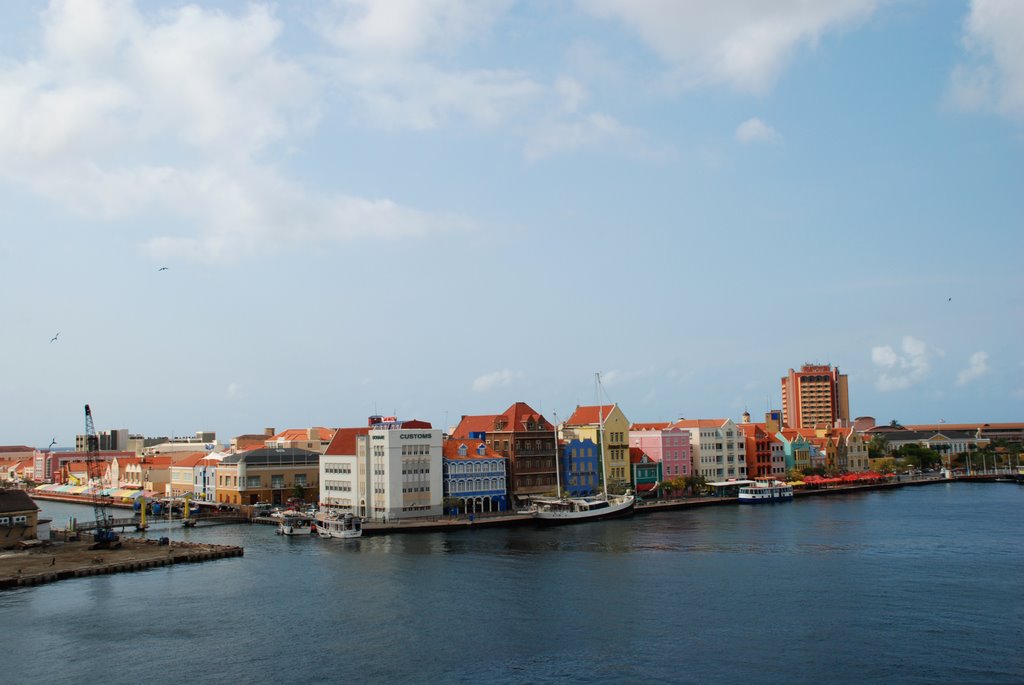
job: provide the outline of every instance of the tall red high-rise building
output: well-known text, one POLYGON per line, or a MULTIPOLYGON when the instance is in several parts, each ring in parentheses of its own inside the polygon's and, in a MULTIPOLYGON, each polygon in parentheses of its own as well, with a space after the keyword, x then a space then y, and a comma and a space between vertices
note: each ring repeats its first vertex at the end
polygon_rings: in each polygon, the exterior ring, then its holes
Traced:
POLYGON ((839 373, 839 369, 830 365, 804 364, 798 372, 790 368, 787 375, 781 379, 782 393, 783 421, 786 426, 792 428, 812 428, 816 426, 836 426, 838 421, 845 426, 850 419, 847 375, 839 373))

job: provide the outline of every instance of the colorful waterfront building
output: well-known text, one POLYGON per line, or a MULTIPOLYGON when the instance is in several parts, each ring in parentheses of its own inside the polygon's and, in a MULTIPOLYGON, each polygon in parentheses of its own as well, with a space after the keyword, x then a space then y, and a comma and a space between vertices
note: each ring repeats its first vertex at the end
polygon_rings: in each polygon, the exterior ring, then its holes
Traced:
POLYGON ((429 422, 414 420, 401 421, 394 417, 375 416, 369 417, 367 427, 338 429, 320 460, 318 473, 323 484, 320 501, 322 507, 349 512, 366 519, 384 522, 394 522, 404 518, 414 518, 441 515, 443 506, 442 430, 433 428, 429 422))
POLYGON ((606 405, 578 406, 572 415, 560 426, 562 440, 570 441, 574 439, 589 439, 599 447, 599 455, 607 461, 600 469, 607 478, 609 486, 625 487, 630 481, 629 442, 628 436, 630 423, 617 404, 606 405))
POLYGON ((546 418, 524 402, 516 402, 501 414, 464 416, 452 432, 452 438, 480 440, 497 453, 507 458, 509 496, 514 504, 517 499, 524 500, 533 495, 555 495, 557 488, 556 479, 557 457, 555 428, 546 418))
POLYGON ((187 495, 196 498, 195 483, 195 471, 200 462, 208 457, 206 451, 190 453, 178 458, 170 467, 170 473, 169 494, 173 497, 183 497, 187 495))
POLYGON ((320 427, 312 427, 301 429, 290 429, 277 433, 266 440, 263 446, 277 448, 295 448, 315 451, 322 454, 330 443, 334 435, 336 429, 320 427))
POLYGON ((443 490, 445 514, 467 514, 501 512, 508 510, 506 458, 496 453, 480 440, 448 438, 442 445, 443 490))
POLYGON ((581 439, 576 438, 560 444, 560 479, 562 491, 567 493, 572 497, 582 497, 596 494, 601 489, 600 476, 599 447, 589 438, 581 439))
POLYGON ((690 442, 690 432, 677 427, 673 427, 672 422, 655 422, 651 423, 637 423, 631 424, 628 435, 630 448, 638 448, 654 460, 661 462, 664 480, 673 480, 690 476, 693 471, 692 449, 690 442))
POLYGON ((784 475, 784 463, 777 465, 781 471, 775 472, 776 465, 772 462, 773 457, 772 446, 774 439, 768 432, 765 424, 751 423, 749 412, 743 412, 742 421, 737 427, 744 436, 747 472, 748 478, 764 477, 784 475))
POLYGON ((237 505, 250 505, 262 502, 282 505, 290 498, 297 497, 314 502, 318 494, 319 453, 311 451, 292 448, 260 448, 229 454, 224 457, 217 467, 216 502, 237 505))
POLYGON ((848 385, 848 378, 846 374, 840 374, 838 367, 833 367, 829 364, 803 364, 799 372, 789 368, 788 374, 781 378, 783 422, 787 428, 813 428, 817 426, 847 425, 850 420, 848 385))
POLYGON ((784 449, 786 472, 799 471, 812 467, 812 462, 817 460, 818 449, 810 441, 797 430, 788 428, 780 430, 775 436, 781 443, 784 449))
POLYGON ((228 454, 221 452, 211 452, 193 468, 194 477, 193 492, 197 500, 205 502, 216 502, 217 468, 220 462, 228 454))
POLYGON ((631 481, 636 493, 641 496, 647 493, 654 493, 663 477, 663 463, 655 460, 645 453, 639 448, 633 447, 629 449, 631 472, 631 481))
POLYGON ((746 448, 743 434, 731 419, 704 419, 690 420, 682 419, 673 423, 671 427, 681 429, 689 433, 693 457, 693 467, 696 474, 702 476, 709 481, 724 481, 730 479, 743 479, 747 478, 746 448))

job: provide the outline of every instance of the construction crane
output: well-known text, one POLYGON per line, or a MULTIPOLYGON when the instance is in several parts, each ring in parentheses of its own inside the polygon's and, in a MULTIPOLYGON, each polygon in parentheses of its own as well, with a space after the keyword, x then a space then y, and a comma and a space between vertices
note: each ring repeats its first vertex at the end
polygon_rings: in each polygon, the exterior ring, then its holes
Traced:
POLYGON ((113 529, 111 519, 107 516, 105 503, 101 495, 99 486, 102 481, 102 469, 104 461, 98 458, 99 440, 95 430, 93 419, 90 407, 86 403, 85 408, 86 457, 88 485, 92 491, 92 496, 96 525, 92 549, 106 549, 119 548, 121 544, 119 536, 113 529), (93 483, 94 478, 97 482, 93 483))

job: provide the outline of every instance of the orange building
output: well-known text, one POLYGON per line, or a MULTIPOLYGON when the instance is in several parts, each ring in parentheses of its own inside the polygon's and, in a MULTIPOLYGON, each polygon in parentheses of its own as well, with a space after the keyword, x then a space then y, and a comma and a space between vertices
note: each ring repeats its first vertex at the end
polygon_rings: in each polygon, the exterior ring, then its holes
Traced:
POLYGON ((836 426, 838 422, 846 426, 850 419, 847 375, 839 373, 839 369, 830 365, 820 365, 804 364, 798 372, 790 368, 787 375, 781 379, 784 426, 791 428, 813 428, 817 426, 836 426))

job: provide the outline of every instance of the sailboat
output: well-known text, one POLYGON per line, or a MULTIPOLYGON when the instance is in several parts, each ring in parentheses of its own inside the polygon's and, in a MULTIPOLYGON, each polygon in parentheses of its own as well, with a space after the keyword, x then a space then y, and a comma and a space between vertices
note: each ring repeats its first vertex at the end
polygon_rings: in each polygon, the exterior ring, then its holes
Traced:
POLYGON ((607 489, 607 462, 604 452, 605 447, 603 409, 600 398, 600 373, 595 377, 598 388, 600 458, 602 466, 602 475, 603 493, 588 497, 562 497, 560 481, 560 460, 557 455, 558 447, 557 416, 555 423, 556 469, 556 481, 559 497, 535 497, 531 500, 534 507, 534 518, 539 522, 547 524, 563 524, 599 520, 630 515, 634 512, 635 497, 631 490, 622 495, 609 495, 607 489))

